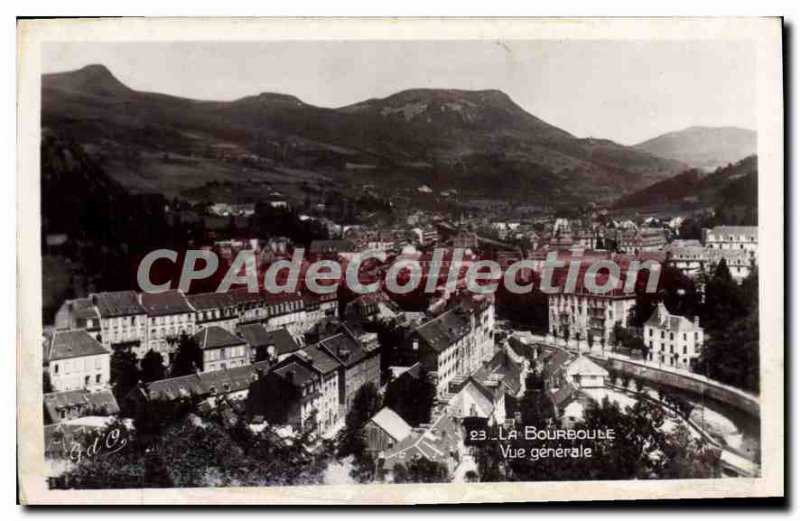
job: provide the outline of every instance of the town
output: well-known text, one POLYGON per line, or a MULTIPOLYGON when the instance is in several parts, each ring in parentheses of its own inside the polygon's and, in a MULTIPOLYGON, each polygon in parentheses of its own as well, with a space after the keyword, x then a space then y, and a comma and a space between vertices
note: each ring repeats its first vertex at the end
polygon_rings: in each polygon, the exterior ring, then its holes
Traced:
MULTIPOLYGON (((437 192, 425 185, 392 200, 369 185, 359 188, 390 211, 391 221, 360 208, 356 225, 338 224, 323 203, 299 202, 273 191, 267 203, 167 208, 168 213, 227 219, 230 225, 193 244, 219 258, 218 281, 242 251, 256 261, 259 275, 290 259, 297 249, 308 248, 301 267, 303 275, 313 262, 332 261, 344 267, 317 292, 303 282, 288 293, 253 292, 239 285, 220 293, 201 281, 155 293, 140 290, 96 291, 62 301, 44 328, 43 357, 45 442, 51 485, 58 488, 306 484, 346 482, 406 482, 574 479, 588 472, 604 478, 758 476, 758 363, 751 352, 727 349, 730 342, 746 344, 751 331, 732 331, 722 322, 752 313, 752 294, 757 294, 758 226, 701 225, 709 216, 620 215, 594 204, 573 212, 505 207, 475 211, 452 189, 437 192), (620 429, 635 417, 645 418, 661 452, 679 451, 688 464, 676 470, 674 460, 634 469, 622 476, 607 451, 573 464, 507 461, 492 439, 514 430, 565 428, 620 429), (561 287, 570 277, 567 261, 580 267, 573 276, 582 279, 592 261, 610 261, 624 268, 635 262, 654 262, 661 268, 657 291, 645 292, 646 272, 633 281, 614 281, 611 290, 597 295, 579 287, 552 293, 474 292, 465 279, 471 265, 490 258, 505 267, 521 260, 531 261, 514 273, 519 284, 541 280, 548 254, 565 262, 554 278, 561 287), (356 262, 361 282, 385 281, 386 272, 402 261, 413 261, 424 267, 423 291, 392 292, 379 283, 375 292, 356 295, 343 283, 347 265, 356 262), (84 454, 87 445, 112 431, 130 438, 113 465, 84 454), (290 236, 265 232, 256 222, 292 222, 290 236), (215 452, 215 443, 236 445, 236 457, 215 452), (487 440, 469 439, 470 426, 477 421, 487 440), (176 444, 186 452, 159 450, 176 444), (737 315, 719 315, 730 307, 737 315)), ((57 252, 69 240, 63 236, 47 236, 45 248, 57 252)), ((604 443, 629 443, 619 432, 604 443)), ((161 281, 178 280, 169 272, 161 281)))

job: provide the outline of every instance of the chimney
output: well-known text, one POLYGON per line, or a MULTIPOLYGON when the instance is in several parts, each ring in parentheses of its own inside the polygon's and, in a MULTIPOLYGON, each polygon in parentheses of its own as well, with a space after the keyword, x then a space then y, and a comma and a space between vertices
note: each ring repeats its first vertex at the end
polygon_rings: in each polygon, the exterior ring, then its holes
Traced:
POLYGON ((696 315, 694 318, 694 325, 697 329, 698 328, 700 327, 699 320, 699 316, 696 315))

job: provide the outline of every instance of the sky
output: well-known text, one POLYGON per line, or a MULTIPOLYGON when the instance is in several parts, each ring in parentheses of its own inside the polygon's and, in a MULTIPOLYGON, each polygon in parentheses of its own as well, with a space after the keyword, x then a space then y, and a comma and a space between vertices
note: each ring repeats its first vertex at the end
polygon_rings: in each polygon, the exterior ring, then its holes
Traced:
POLYGON ((118 79, 133 89, 207 100, 231 100, 264 92, 289 93, 312 105, 338 108, 367 99, 384 97, 408 88, 500 89, 528 112, 577 136, 604 138, 631 145, 664 133, 694 126, 734 126, 756 129, 756 65, 754 49, 747 42, 671 41, 337 41, 113 43, 47 43, 43 51, 43 72, 60 72, 98 63, 106 65, 118 79))

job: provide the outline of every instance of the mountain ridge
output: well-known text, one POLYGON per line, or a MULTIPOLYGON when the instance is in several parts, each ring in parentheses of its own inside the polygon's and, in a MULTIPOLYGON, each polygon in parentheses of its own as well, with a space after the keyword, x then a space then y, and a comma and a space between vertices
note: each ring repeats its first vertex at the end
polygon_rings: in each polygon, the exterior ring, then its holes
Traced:
POLYGON ((160 179, 163 169, 149 160, 151 155, 168 153, 197 159, 209 148, 228 146, 239 156, 254 155, 280 167, 309 168, 335 178, 362 182, 379 181, 407 188, 417 183, 456 188, 482 196, 525 197, 542 200, 611 200, 620 192, 635 190, 680 172, 686 165, 610 141, 581 139, 530 114, 500 90, 411 89, 337 108, 311 106, 291 94, 264 92, 230 101, 199 100, 133 90, 118 81, 106 67, 94 65, 74 71, 42 75, 42 124, 58 132, 67 132, 83 144, 111 157, 106 167, 110 175, 131 187, 151 186, 155 191, 182 191, 176 179, 160 179), (121 167, 119 157, 125 154, 144 157, 147 161, 121 167), (365 165, 355 171, 347 165, 365 165))
POLYGON ((681 130, 668 132, 634 145, 632 147, 663 157, 683 161, 693 167, 710 169, 736 162, 757 152, 757 133, 749 129, 732 126, 721 126, 717 127, 696 125, 681 130))

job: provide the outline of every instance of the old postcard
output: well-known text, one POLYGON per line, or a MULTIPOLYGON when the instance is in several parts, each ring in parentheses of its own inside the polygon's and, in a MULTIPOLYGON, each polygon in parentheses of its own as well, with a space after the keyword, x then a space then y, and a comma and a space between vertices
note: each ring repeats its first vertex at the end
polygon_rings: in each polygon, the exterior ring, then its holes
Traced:
POLYGON ((28 504, 410 504, 783 496, 784 473, 783 158, 782 23, 778 18, 536 19, 122 19, 20 20, 18 76, 18 471, 21 501, 28 504))

